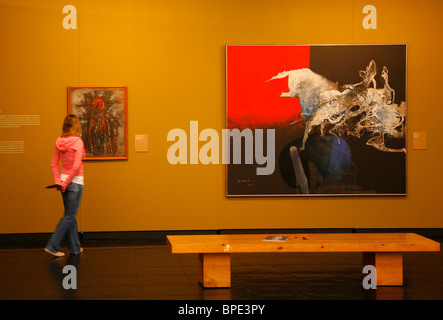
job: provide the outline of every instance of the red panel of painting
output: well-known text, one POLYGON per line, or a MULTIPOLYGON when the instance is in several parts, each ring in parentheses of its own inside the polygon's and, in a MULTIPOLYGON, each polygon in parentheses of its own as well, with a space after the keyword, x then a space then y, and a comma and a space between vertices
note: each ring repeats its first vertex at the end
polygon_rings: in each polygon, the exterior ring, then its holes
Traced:
POLYGON ((288 91, 288 80, 267 81, 280 72, 310 67, 310 46, 227 46, 227 104, 228 126, 238 128, 257 125, 270 125, 296 119, 301 110, 298 98, 281 98, 280 93, 288 91))

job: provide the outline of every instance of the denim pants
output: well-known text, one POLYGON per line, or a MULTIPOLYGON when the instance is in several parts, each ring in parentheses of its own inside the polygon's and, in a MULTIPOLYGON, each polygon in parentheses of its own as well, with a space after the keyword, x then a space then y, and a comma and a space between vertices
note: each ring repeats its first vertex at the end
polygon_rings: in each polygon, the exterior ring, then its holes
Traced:
POLYGON ((58 224, 54 232, 48 242, 46 246, 47 249, 53 252, 58 252, 62 244, 62 242, 66 237, 67 247, 71 254, 79 254, 80 246, 76 216, 80 203, 83 191, 83 185, 74 183, 70 183, 62 194, 64 209, 64 215, 58 224))

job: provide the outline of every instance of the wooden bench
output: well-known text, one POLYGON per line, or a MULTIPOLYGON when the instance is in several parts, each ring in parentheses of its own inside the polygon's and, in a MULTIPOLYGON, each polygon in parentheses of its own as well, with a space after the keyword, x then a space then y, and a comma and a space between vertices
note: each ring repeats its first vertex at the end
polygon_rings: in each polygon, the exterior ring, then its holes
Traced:
POLYGON ((242 234, 220 235, 167 235, 167 241, 172 253, 198 253, 199 263, 199 281, 204 288, 231 287, 231 253, 307 252, 362 252, 362 265, 373 265, 377 269, 377 286, 403 286, 403 252, 440 251, 440 243, 412 233, 350 233, 348 234, 282 234, 290 238, 283 242, 263 241, 270 234, 242 234))

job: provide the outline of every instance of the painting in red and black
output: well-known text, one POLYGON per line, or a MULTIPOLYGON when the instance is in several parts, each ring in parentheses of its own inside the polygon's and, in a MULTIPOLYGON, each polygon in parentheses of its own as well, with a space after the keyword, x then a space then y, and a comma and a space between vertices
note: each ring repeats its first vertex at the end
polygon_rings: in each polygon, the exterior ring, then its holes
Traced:
POLYGON ((300 46, 270 45, 266 46, 252 45, 228 45, 226 49, 227 83, 226 105, 227 128, 243 130, 270 129, 275 131, 275 170, 270 175, 257 175, 258 163, 248 164, 227 163, 227 196, 314 195, 406 195, 406 45, 326 45, 300 46))

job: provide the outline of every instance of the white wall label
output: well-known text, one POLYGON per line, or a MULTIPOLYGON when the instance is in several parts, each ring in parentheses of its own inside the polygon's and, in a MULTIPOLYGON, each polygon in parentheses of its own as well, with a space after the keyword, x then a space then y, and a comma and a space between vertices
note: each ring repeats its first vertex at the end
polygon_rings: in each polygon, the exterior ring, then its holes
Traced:
POLYGON ((0 154, 23 154, 25 151, 25 142, 23 141, 0 141, 0 154))
POLYGON ((22 126, 39 126, 40 124, 40 115, 0 115, 0 128, 19 128, 22 126))

